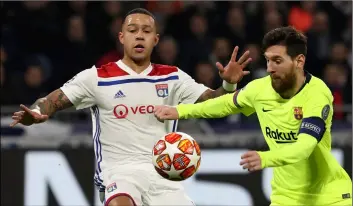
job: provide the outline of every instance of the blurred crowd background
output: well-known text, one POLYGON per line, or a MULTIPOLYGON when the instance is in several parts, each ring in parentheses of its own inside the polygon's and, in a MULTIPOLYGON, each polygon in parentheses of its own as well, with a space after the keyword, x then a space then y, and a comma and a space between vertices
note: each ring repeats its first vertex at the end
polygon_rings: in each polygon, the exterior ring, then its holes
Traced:
MULTIPOLYGON (((238 45, 242 51, 250 50, 253 61, 248 68, 252 73, 240 82, 240 87, 252 80, 266 75, 266 63, 260 48, 263 35, 268 31, 281 26, 292 25, 303 32, 308 36, 308 51, 306 68, 310 73, 323 79, 331 89, 334 97, 334 103, 337 108, 334 115, 335 121, 342 122, 351 121, 352 87, 352 1, 317 2, 313 1, 289 2, 265 1, 231 2, 167 1, 163 2, 151 1, 144 2, 118 1, 97 2, 77 1, 63 2, 41 1, 25 1, 21 2, 1 2, 1 105, 31 104, 38 98, 59 87, 77 73, 94 65, 99 66, 122 58, 122 48, 117 37, 120 30, 124 14, 131 9, 141 7, 148 9, 155 15, 158 21, 158 28, 161 38, 153 54, 153 63, 176 65, 200 82, 212 88, 217 88, 222 83, 214 63, 218 61, 226 65, 234 46, 238 45)), ((228 118, 214 121, 209 119, 212 125, 232 119, 228 118)))

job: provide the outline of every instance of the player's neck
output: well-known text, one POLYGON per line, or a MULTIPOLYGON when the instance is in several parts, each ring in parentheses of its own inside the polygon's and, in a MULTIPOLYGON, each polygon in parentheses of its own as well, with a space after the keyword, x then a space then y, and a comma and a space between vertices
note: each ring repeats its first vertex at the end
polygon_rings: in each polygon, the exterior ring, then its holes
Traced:
POLYGON ((281 97, 285 99, 289 99, 296 95, 303 86, 305 83, 306 79, 306 75, 304 73, 297 76, 296 80, 295 84, 293 88, 284 92, 280 94, 281 97))
POLYGON ((150 64, 150 60, 149 59, 145 61, 140 62, 136 62, 128 58, 124 57, 122 60, 122 62, 134 71, 139 74, 145 70, 147 69, 150 64))

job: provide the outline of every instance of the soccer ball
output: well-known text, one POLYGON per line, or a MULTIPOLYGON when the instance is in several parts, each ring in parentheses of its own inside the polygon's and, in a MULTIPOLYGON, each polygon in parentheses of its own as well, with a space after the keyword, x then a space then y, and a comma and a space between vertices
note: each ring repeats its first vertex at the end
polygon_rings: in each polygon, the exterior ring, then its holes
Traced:
POLYGON ((154 146, 152 152, 153 158, 152 162, 156 171, 163 177, 170 180, 175 181, 181 181, 186 179, 190 177, 195 174, 198 169, 200 165, 201 159, 201 153, 200 148, 196 141, 192 137, 187 134, 180 132, 172 132, 160 138, 154 146))

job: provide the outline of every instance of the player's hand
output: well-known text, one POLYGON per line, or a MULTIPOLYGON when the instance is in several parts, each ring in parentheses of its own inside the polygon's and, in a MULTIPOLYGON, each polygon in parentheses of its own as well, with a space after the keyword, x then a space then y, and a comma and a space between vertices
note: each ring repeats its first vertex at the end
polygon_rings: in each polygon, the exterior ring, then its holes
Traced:
POLYGON ((245 153, 241 156, 242 161, 241 159, 240 165, 243 166, 243 169, 248 169, 249 172, 252 172, 257 171, 262 169, 262 164, 260 155, 256 152, 258 151, 249 151, 245 153))
POLYGON ((247 51, 238 59, 240 60, 236 60, 236 58, 239 48, 240 47, 236 46, 233 51, 231 58, 227 66, 225 68, 221 63, 217 62, 216 64, 217 68, 218 68, 220 77, 227 82, 233 84, 240 82, 242 78, 246 75, 250 74, 250 72, 248 71, 244 71, 244 68, 250 63, 252 59, 249 57, 250 53, 251 52, 247 51))
POLYGON ((21 104, 20 107, 23 110, 21 111, 15 112, 12 117, 13 121, 14 120, 10 125, 12 127, 19 123, 25 125, 25 126, 29 126, 33 124, 45 122, 49 117, 46 115, 39 114, 31 110, 25 106, 21 104))
POLYGON ((180 117, 179 116, 177 109, 175 107, 167 106, 155 106, 154 110, 154 114, 157 119, 161 122, 164 122, 164 120, 176 120, 180 117))

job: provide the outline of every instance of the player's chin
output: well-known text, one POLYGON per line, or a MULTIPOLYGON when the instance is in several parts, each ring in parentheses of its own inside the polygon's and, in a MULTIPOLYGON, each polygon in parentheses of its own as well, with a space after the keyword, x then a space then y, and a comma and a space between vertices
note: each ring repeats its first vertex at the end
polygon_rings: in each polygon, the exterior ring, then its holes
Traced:
POLYGON ((143 54, 133 54, 131 57, 132 60, 136 62, 140 62, 145 60, 148 56, 149 55, 143 54))
POLYGON ((274 90, 278 93, 281 93, 282 91, 282 85, 280 81, 281 80, 272 80, 272 86, 274 90))

